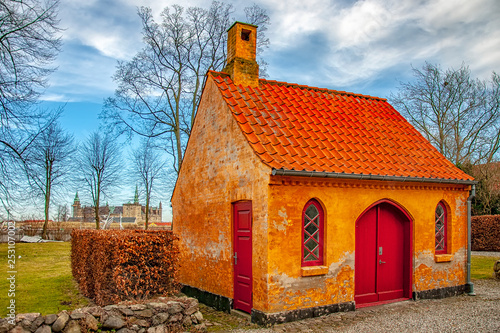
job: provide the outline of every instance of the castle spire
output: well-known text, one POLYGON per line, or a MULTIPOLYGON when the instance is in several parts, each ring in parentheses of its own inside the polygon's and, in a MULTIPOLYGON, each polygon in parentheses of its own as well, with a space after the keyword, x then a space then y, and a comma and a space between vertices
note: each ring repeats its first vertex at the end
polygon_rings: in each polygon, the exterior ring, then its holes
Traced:
POLYGON ((136 185, 134 200, 134 204, 139 204, 139 199, 138 190, 138 186, 136 185))
POLYGON ((80 200, 78 194, 78 192, 77 191, 74 200, 74 202, 72 206, 73 212, 73 217, 77 217, 81 216, 81 209, 80 200))

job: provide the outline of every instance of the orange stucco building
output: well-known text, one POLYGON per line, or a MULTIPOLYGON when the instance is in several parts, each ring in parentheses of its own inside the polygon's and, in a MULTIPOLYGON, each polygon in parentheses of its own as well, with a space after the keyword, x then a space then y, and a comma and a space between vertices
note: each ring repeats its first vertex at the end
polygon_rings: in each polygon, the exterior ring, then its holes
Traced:
POLYGON ((457 294, 472 289, 467 277, 469 204, 474 181, 445 158, 384 99, 344 92, 260 79, 255 58, 256 26, 236 22, 229 31, 227 65, 223 72, 209 72, 172 199, 174 232, 180 237, 182 264, 180 278, 185 292, 199 297, 203 301, 224 310, 234 308, 251 313, 253 322, 264 324, 287 321, 405 299, 439 297, 457 294))

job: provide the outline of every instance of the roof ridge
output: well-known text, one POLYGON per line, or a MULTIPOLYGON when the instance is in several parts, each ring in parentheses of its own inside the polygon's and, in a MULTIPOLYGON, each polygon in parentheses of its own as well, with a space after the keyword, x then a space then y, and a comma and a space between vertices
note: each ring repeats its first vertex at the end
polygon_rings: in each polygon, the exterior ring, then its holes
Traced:
MULTIPOLYGON (((289 87, 293 87, 315 91, 319 92, 334 93, 332 94, 352 96, 368 99, 383 101, 387 101, 387 99, 379 97, 368 95, 359 94, 350 92, 325 88, 315 87, 300 84, 274 80, 270 80, 259 78, 259 82, 266 84, 276 85, 289 87)), ((213 76, 230 77, 230 75, 224 72, 220 72, 212 70, 208 70, 208 73, 213 76)))
POLYGON ((315 87, 293 83, 281 81, 262 79, 262 78, 258 80, 268 84, 275 85, 291 87, 296 87, 302 89, 312 90, 314 91, 331 93, 335 94, 353 96, 358 97, 375 100, 387 101, 387 99, 379 97, 367 95, 359 94, 356 93, 337 90, 325 88, 315 87))

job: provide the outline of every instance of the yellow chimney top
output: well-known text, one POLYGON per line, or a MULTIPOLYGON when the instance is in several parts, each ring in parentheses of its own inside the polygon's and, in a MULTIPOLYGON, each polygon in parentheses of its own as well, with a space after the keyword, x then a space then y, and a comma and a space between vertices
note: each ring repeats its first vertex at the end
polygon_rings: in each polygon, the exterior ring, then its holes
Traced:
POLYGON ((259 67, 256 61, 256 44, 257 26, 245 23, 235 22, 228 31, 227 52, 227 64, 223 71, 229 74, 231 78, 236 85, 250 86, 255 87, 259 85, 259 67))

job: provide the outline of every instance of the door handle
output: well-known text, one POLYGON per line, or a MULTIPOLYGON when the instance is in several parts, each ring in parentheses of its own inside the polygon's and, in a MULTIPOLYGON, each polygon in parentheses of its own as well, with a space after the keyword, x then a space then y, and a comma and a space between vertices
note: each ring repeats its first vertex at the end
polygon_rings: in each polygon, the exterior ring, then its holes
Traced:
POLYGON ((384 264, 387 262, 380 260, 379 259, 379 264, 384 264))
POLYGON ((237 263, 237 253, 236 251, 233 257, 235 260, 235 266, 237 263))

